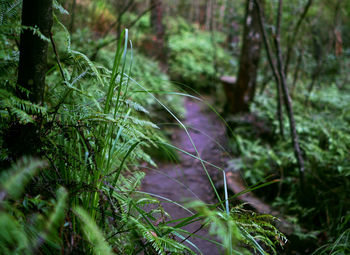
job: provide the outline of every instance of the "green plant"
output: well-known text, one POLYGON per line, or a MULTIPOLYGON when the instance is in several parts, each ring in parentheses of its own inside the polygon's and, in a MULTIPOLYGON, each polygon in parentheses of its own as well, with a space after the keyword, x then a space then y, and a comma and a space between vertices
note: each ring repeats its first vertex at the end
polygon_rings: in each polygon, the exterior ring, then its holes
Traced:
POLYGON ((169 34, 169 48, 170 52, 169 61, 169 71, 172 79, 180 81, 195 88, 200 88, 215 87, 215 81, 223 72, 223 68, 229 66, 230 57, 220 45, 224 40, 223 34, 216 32, 212 35, 210 32, 202 31, 193 27, 191 30, 180 25, 178 25, 179 32, 174 34, 169 34), (215 42, 215 48, 212 42, 213 39, 215 42))
MULTIPOLYGON (((305 98, 309 97, 306 86, 300 86, 293 102, 298 132, 301 140, 301 147, 305 156, 306 171, 305 176, 305 192, 300 193, 297 183, 298 175, 292 149, 289 140, 282 139, 277 135, 278 125, 275 115, 276 104, 271 96, 263 95, 257 97, 252 109, 263 122, 271 123, 269 131, 273 138, 267 141, 262 137, 258 136, 251 127, 242 125, 234 130, 234 139, 231 147, 241 156, 233 162, 234 167, 240 169, 249 184, 253 184, 267 176, 272 174, 281 178, 281 184, 272 186, 270 191, 264 193, 265 198, 272 200, 274 204, 287 214, 294 215, 298 219, 296 223, 309 230, 313 237, 313 243, 319 233, 325 232, 328 240, 333 240, 347 229, 345 217, 349 213, 350 205, 345 195, 350 186, 349 178, 350 168, 348 157, 350 138, 348 130, 349 121, 348 114, 350 108, 349 101, 348 87, 338 88, 333 84, 319 84, 319 89, 310 95, 309 102, 305 107, 305 98), (317 222, 317 228, 315 228, 315 222, 317 222)), ((312 240, 311 236, 307 236, 304 229, 303 236, 312 240)), ((290 127, 285 123, 285 132, 290 127)))
POLYGON ((63 226, 63 220, 66 208, 67 193, 65 189, 61 187, 57 191, 55 200, 40 196, 33 198, 27 195, 23 196, 24 188, 33 177, 38 174, 38 169, 46 168, 47 164, 43 161, 24 158, 16 164, 10 169, 2 173, 1 177, 0 192, 0 221, 1 225, 0 244, 3 254, 27 254, 34 253, 40 249, 48 251, 55 248, 56 244, 60 243, 59 238, 59 231, 63 226))
POLYGON ((189 204, 189 207, 196 209, 200 216, 204 218, 203 226, 208 225, 209 227, 209 232, 217 237, 225 248, 225 254, 251 254, 241 246, 240 242, 245 244, 254 249, 254 253, 265 254, 269 254, 267 250, 261 247, 264 246, 269 248, 271 253, 276 254, 275 245, 280 243, 284 244, 287 240, 283 234, 277 230, 277 229, 272 223, 277 219, 270 215, 263 215, 248 211, 243 209, 243 204, 238 206, 232 207, 229 212, 211 208, 206 205, 202 202, 198 201, 189 204))
POLYGON ((346 229, 334 242, 331 242, 322 246, 316 250, 313 254, 314 255, 330 254, 333 255, 339 254, 344 255, 349 253, 350 251, 350 239, 349 241, 350 235, 350 229, 346 229))
MULTIPOLYGON (((179 93, 177 88, 169 81, 169 76, 160 70, 159 63, 144 56, 137 51, 134 51, 132 56, 128 56, 127 60, 132 66, 131 75, 135 80, 143 86, 143 88, 136 86, 130 86, 128 93, 128 99, 148 107, 143 110, 150 113, 152 119, 159 118, 159 112, 166 110, 157 102, 156 98, 160 100, 173 112, 182 117, 185 112, 183 105, 183 95, 179 93)), ((111 51, 106 50, 102 50, 98 61, 105 64, 105 66, 110 66, 111 51)))

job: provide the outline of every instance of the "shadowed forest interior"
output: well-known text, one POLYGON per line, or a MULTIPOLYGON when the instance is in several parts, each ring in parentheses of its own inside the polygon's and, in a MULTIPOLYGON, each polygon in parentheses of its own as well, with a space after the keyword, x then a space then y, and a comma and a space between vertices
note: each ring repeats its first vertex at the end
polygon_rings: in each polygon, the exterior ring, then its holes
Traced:
POLYGON ((205 254, 283 254, 350 255, 350 74, 350 1, 344 0, 119 0, 0 0, 0 254, 205 254))

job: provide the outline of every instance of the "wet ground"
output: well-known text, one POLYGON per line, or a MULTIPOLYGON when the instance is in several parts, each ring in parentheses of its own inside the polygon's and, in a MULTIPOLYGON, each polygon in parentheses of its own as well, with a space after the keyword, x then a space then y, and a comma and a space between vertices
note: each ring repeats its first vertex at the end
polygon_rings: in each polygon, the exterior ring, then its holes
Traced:
MULTIPOLYGON (((159 164, 157 170, 147 170, 147 174, 142 185, 142 190, 173 201, 183 204, 191 200, 200 200, 212 204, 217 202, 213 189, 200 161, 184 153, 180 153, 181 162, 178 164, 159 164)), ((190 136, 197 149, 199 154, 202 159, 222 168, 227 158, 223 150, 217 143, 221 144, 225 143, 225 127, 216 114, 210 111, 201 101, 185 98, 186 117, 183 122, 187 128, 190 136)), ((195 149, 186 131, 183 128, 179 127, 173 130, 172 139, 172 143, 179 148, 192 154, 197 155, 195 149)), ((222 254, 219 247, 211 242, 195 237, 190 237, 188 240, 192 242, 205 254, 211 255, 222 254)), ((173 219, 177 219, 190 216, 191 214, 179 206, 163 200, 163 206, 173 219)), ((207 165, 209 174, 215 183, 218 176, 223 174, 219 170, 207 165)), ((195 232, 200 228, 201 224, 197 222, 185 227, 185 229, 191 232, 195 232)), ((213 239, 208 233, 207 229, 200 229, 196 234, 203 237, 213 239)))

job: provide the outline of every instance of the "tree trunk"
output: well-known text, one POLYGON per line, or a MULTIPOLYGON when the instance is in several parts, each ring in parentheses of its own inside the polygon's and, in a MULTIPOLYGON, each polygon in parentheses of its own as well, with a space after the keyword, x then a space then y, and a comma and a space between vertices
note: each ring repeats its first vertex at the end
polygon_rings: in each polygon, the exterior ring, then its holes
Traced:
MULTIPOLYGON (((45 79, 47 68, 47 59, 48 41, 42 39, 31 30, 27 29, 22 31, 20 38, 20 52, 17 83, 18 85, 16 92, 17 96, 23 99, 31 101, 33 103, 39 104, 43 102, 43 95, 45 84, 45 79)), ((19 122, 13 122, 6 133, 5 139, 5 146, 8 148, 10 157, 13 161, 25 155, 37 155, 41 145, 40 138, 40 116, 34 123, 23 124, 19 122)), ((52 0, 24 0, 22 10, 22 25, 27 26, 34 27, 39 30, 45 37, 49 38, 53 21, 52 16, 52 0)))
POLYGON ((165 60, 166 58, 166 54, 164 46, 165 44, 165 28, 163 22, 163 18, 164 10, 163 5, 161 0, 152 0, 150 1, 151 9, 151 13, 150 20, 152 31, 155 36, 153 41, 154 45, 154 57, 155 57, 160 60, 165 60))
POLYGON ((151 9, 151 27, 154 34, 160 37, 163 37, 164 35, 165 30, 163 22, 163 8, 162 1, 160 0, 151 0, 150 2, 151 6, 155 6, 151 9))
MULTIPOLYGON (((35 103, 39 103, 43 101, 43 93, 45 85, 45 79, 47 68, 47 56, 48 42, 42 39, 31 30, 26 29, 21 33, 20 40, 20 52, 17 83, 22 87, 29 91, 29 96, 20 90, 18 90, 18 96, 31 101, 35 103)), ((22 15, 22 26, 37 27, 45 37, 49 38, 53 21, 52 16, 52 0, 23 0, 22 15)))
POLYGON ((246 5, 246 12, 242 47, 241 50, 239 71, 237 77, 237 81, 233 89, 234 93, 230 94, 234 97, 227 96, 228 103, 227 104, 228 112, 234 114, 249 111, 249 104, 254 99, 256 86, 256 81, 261 49, 262 38, 258 20, 258 12, 253 0, 247 0, 246 5))
POLYGON ((205 26, 205 30, 210 30, 210 25, 212 18, 213 12, 214 10, 212 8, 213 4, 212 3, 213 0, 208 0, 206 4, 206 11, 205 26))

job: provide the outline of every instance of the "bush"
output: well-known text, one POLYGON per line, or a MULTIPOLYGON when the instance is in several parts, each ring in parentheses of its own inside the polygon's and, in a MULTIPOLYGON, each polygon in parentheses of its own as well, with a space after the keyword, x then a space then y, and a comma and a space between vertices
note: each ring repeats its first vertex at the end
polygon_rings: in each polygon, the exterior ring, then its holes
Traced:
POLYGON ((169 72, 172 79, 183 82, 184 84, 198 89, 211 88, 215 88, 215 80, 217 80, 219 76, 223 74, 224 70, 229 70, 229 65, 230 57, 220 45, 224 40, 224 35, 218 32, 214 32, 213 39, 210 32, 202 31, 192 26, 187 26, 180 22, 177 26, 173 26, 169 31, 175 30, 176 34, 170 34, 168 40, 170 53, 169 60, 169 72), (214 61, 216 59, 217 70, 215 70, 214 61), (213 42, 216 44, 214 48, 213 42))
MULTIPOLYGON (((285 213, 298 216, 299 223, 308 229, 318 225, 318 231, 325 232, 328 240, 333 240, 346 230, 349 222, 350 203, 346 196, 350 186, 350 166, 349 155, 350 147, 349 118, 350 104, 349 87, 340 90, 334 85, 322 84, 320 88, 311 94, 309 106, 305 106, 305 99, 307 95, 306 88, 300 87, 300 92, 293 102, 295 118, 305 161, 305 191, 300 195, 299 188, 298 170, 290 139, 280 139, 278 135, 278 123, 275 116, 276 108, 275 97, 267 94, 257 97, 251 109, 261 118, 272 124, 271 130, 274 134, 274 142, 270 143, 262 139, 252 136, 247 127, 241 127, 234 130, 236 140, 232 141, 232 148, 240 154, 241 159, 230 162, 241 169, 249 184, 253 184, 267 176, 272 174, 281 178, 281 185, 275 185, 270 193, 265 193, 265 197, 273 200, 275 205, 280 207, 285 213)), ((284 118, 284 133, 289 136, 289 129, 288 120, 284 118)))

